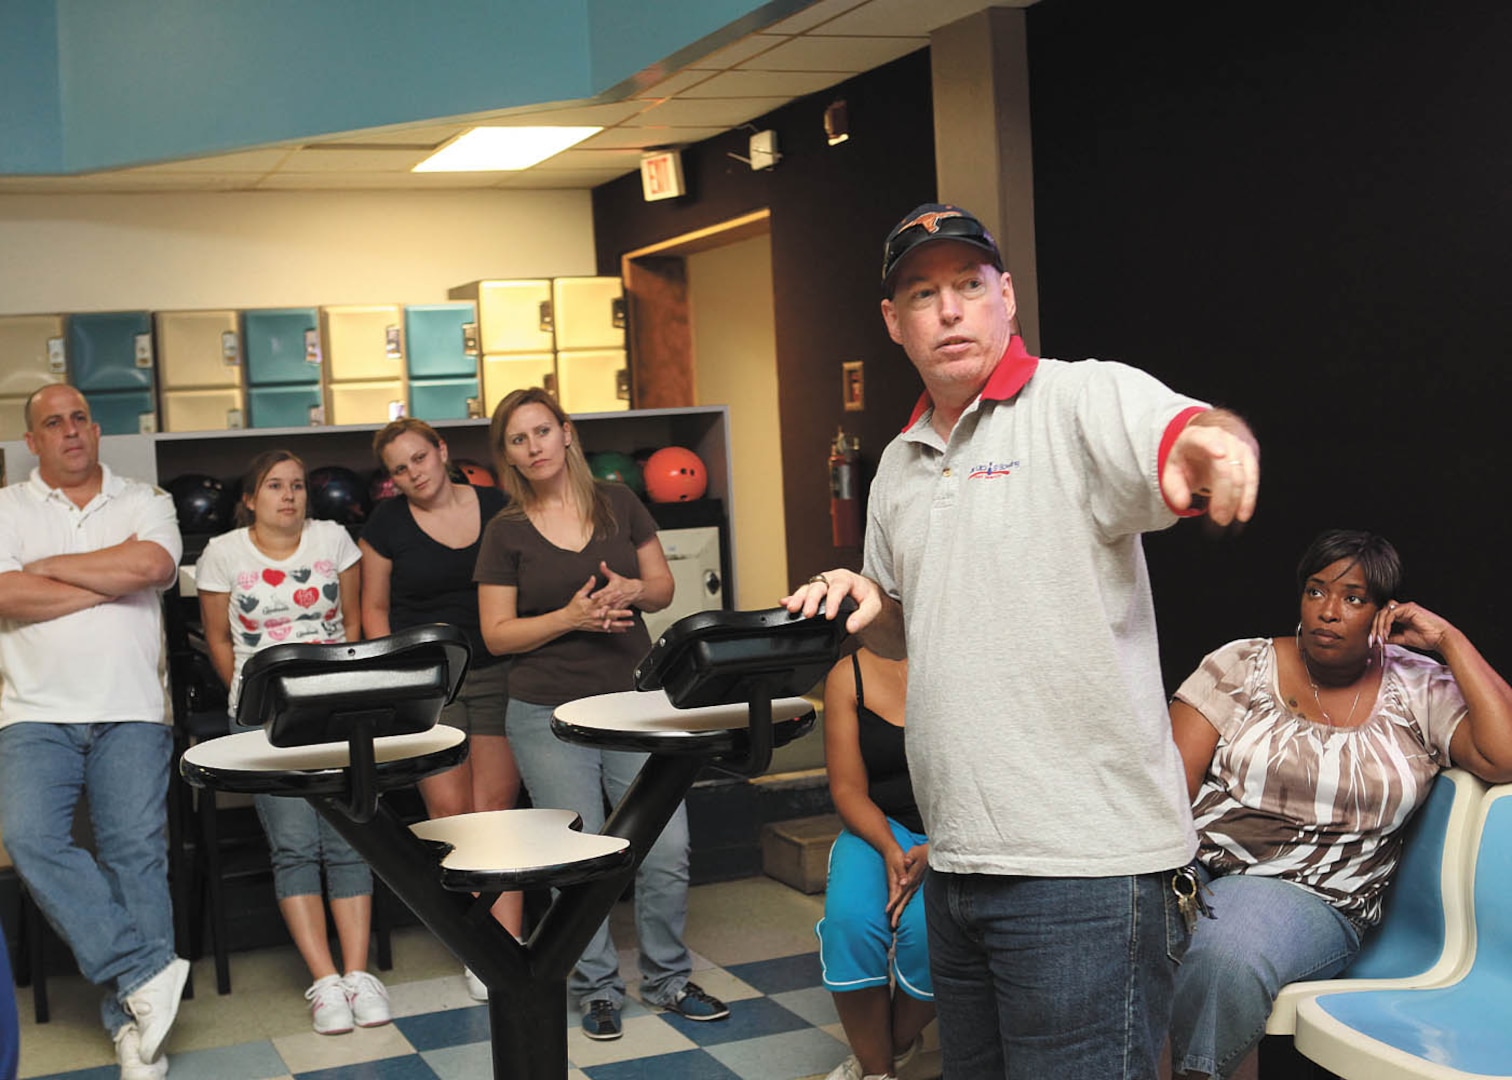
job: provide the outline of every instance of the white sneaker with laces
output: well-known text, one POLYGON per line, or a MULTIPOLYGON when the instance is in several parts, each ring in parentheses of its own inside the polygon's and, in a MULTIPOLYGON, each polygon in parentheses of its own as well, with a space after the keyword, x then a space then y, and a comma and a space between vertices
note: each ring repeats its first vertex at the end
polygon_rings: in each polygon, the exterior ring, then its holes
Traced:
POLYGON ((142 1061, 150 1063, 156 1060, 176 1017, 182 993, 190 971, 190 963, 183 958, 175 957, 168 965, 126 997, 123 1002, 124 1009, 135 1019, 140 1042, 139 1050, 142 1061))
POLYGON ((333 1035, 351 1032, 353 1025, 353 1015, 341 977, 333 974, 317 980, 305 993, 305 997, 311 1004, 313 1027, 317 1033, 333 1035))
POLYGON ((380 980, 363 970, 348 972, 342 979, 352 1018, 359 1027, 379 1027, 392 1021, 392 1016, 386 988, 380 980))
POLYGON ((120 1071, 120 1080, 160 1080, 168 1074, 168 1062, 166 1056, 149 1063, 142 1058, 140 1031, 135 1023, 129 1023, 122 1026, 115 1034, 113 1039, 120 1071))
POLYGON ((464 967, 464 975, 469 994, 475 1001, 486 1002, 489 998, 489 991, 487 986, 470 968, 464 967))

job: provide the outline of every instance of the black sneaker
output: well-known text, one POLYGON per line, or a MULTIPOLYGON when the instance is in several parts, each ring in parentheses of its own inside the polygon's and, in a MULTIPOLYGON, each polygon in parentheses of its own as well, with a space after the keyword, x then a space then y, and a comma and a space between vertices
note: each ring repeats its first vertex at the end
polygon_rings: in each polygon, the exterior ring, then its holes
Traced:
POLYGON ((585 1035, 591 1039, 605 1041, 617 1039, 622 1036, 620 1009, 607 999, 595 999, 590 1001, 581 1021, 581 1026, 585 1035))
POLYGON ((673 1001, 663 1007, 690 1020, 697 1021, 715 1021, 727 1018, 730 1014, 730 1009, 725 1003, 709 994, 690 980, 677 994, 673 1001))

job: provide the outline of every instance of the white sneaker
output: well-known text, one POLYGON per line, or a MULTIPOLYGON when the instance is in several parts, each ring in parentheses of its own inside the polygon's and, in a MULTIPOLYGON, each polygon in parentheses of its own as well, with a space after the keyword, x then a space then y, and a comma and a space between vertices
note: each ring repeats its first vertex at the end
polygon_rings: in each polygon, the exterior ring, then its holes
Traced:
POLYGON ((852 1054, 844 1060, 827 1076, 825 1080, 896 1080, 894 1073, 864 1075, 858 1059, 852 1054))
POLYGON ((464 967, 464 974, 469 994, 475 1001, 486 1002, 489 998, 489 991, 487 986, 470 968, 464 967))
POLYGON ((142 1061, 151 1063, 159 1057, 162 1046, 175 1020, 184 986, 191 967, 187 960, 176 957, 167 966, 123 1000, 124 1009, 135 1019, 140 1041, 139 1053, 142 1061))
POLYGON ((380 980, 365 971, 358 970, 347 973, 342 980, 352 1018, 358 1026, 367 1027, 380 1026, 391 1022, 392 1016, 386 988, 380 980))
POLYGON ((120 1066, 120 1080, 161 1080, 168 1073, 168 1062, 166 1057, 161 1057, 155 1062, 146 1062, 141 1055, 140 1031, 135 1023, 129 1023, 122 1026, 114 1035, 114 1041, 117 1059, 120 1066))
POLYGON ((314 1030, 321 1034, 339 1034, 350 1032, 353 1026, 353 1015, 341 977, 333 974, 316 981, 305 993, 305 998, 310 1001, 314 1030))

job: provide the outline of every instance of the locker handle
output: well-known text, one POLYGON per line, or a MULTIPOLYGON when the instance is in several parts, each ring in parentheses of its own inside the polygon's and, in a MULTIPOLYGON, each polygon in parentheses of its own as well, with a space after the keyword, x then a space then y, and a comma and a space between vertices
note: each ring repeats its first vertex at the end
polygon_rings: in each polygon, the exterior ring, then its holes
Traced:
POLYGON ((539 330, 544 333, 554 333, 554 314, 552 302, 548 300, 542 300, 539 306, 539 330))
POLYGON ((622 330, 627 327, 627 304, 625 298, 621 296, 613 299, 611 307, 613 328, 622 330))

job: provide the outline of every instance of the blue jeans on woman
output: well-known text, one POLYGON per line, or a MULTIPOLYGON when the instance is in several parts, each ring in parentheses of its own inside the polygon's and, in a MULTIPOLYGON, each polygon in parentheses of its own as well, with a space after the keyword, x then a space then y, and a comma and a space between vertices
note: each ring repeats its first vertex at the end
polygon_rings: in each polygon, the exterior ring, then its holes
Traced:
POLYGON ((132 1020, 120 1002, 175 959, 167 865, 166 799, 173 730, 160 722, 64 723, 19 722, 0 728, 0 825, 6 848, 41 911, 71 949, 85 979, 97 985, 115 987, 101 1002, 102 1023, 111 1034, 132 1020), (87 794, 96 852, 94 856, 76 845, 72 836, 74 812, 81 794, 87 794))
POLYGON ((325 889, 331 899, 343 899, 372 894, 372 878, 369 866, 308 801, 300 797, 256 795, 253 802, 269 842, 276 897, 281 901, 291 896, 322 895, 322 867, 325 874, 325 889))
POLYGON ((943 873, 930 869, 923 884, 931 961, 945 1076, 983 1080, 996 1076, 1017 1080, 1156 1080, 1169 1020, 1172 982, 1188 938, 1171 886, 1171 872, 1107 878, 1059 878, 943 873))
POLYGON ((1277 878, 1237 873, 1212 879, 1205 869, 1200 874, 1210 885, 1209 903, 1214 918, 1200 920, 1176 980, 1171 1032, 1173 1070, 1228 1078, 1261 1039, 1277 992, 1290 981, 1331 978, 1349 964, 1360 948, 1360 936, 1340 910, 1299 885, 1277 878))
MULTIPOLYGON (((560 741, 549 729, 555 707, 511 699, 507 711, 507 731, 523 780, 535 807, 573 810, 582 817, 584 833, 600 833, 605 821, 604 796, 617 805, 647 759, 646 754, 601 750, 560 741)), ((692 958, 683 940, 687 911, 689 833, 685 806, 680 805, 636 872, 635 913, 640 955, 641 997, 651 1005, 670 1005, 691 977, 692 958)), ((568 991, 583 1009, 593 1000, 606 1000, 621 1009, 626 989, 619 973, 619 960, 606 919, 595 933, 568 980, 568 991)))

